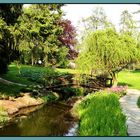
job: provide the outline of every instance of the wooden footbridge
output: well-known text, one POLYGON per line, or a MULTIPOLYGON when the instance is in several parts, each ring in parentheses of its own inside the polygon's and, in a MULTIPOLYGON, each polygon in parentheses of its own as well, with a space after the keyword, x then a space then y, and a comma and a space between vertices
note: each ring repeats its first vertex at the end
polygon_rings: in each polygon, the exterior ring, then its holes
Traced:
POLYGON ((112 85, 112 78, 108 78, 96 76, 90 75, 86 76, 88 75, 82 75, 82 78, 87 80, 81 80, 83 81, 77 80, 74 79, 75 75, 69 74, 68 75, 60 76, 54 76, 46 77, 46 81, 48 78, 48 80, 50 83, 50 84, 45 86, 47 90, 60 88, 65 87, 80 86, 86 88, 94 89, 95 90, 104 89, 106 87, 111 87, 112 85))

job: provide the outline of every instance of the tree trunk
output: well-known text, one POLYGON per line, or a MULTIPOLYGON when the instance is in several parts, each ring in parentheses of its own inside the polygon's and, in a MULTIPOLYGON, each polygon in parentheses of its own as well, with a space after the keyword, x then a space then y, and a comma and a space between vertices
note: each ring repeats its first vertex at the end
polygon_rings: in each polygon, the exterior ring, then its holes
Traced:
POLYGON ((45 65, 46 68, 48 65, 48 58, 47 53, 44 59, 45 65))
POLYGON ((17 66, 19 75, 21 75, 20 67, 21 69, 21 67, 18 61, 17 62, 17 66))
POLYGON ((110 74, 112 78, 112 84, 113 86, 117 86, 118 82, 117 77, 115 72, 111 72, 111 74, 110 74))
POLYGON ((31 55, 31 64, 33 67, 34 63, 34 58, 32 53, 31 55))

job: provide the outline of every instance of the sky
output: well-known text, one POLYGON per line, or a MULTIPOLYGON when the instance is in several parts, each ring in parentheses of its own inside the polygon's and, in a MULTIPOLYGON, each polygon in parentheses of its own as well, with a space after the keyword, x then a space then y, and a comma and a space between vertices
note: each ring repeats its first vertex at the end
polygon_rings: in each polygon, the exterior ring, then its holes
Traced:
MULTIPOLYGON (((77 28, 77 32, 80 26, 79 27, 79 22, 82 17, 83 18, 87 17, 91 15, 93 10, 94 10, 94 8, 98 7, 102 7, 104 9, 109 21, 111 21, 116 27, 118 29, 120 21, 120 16, 122 12, 122 11, 127 10, 131 13, 133 13, 137 11, 138 10, 140 10, 140 5, 136 4, 66 4, 66 5, 62 7, 62 9, 65 13, 67 15, 63 18, 66 18, 72 21, 72 24, 77 28)), ((139 20, 140 22, 140 15, 138 14, 133 14, 134 18, 134 20, 139 20)), ((24 6, 30 6, 26 4, 25 4, 24 6)))
MULTIPOLYGON (((79 20, 82 18, 84 18, 90 16, 92 12, 93 9, 94 11, 94 8, 98 7, 102 7, 104 9, 107 16, 110 21, 118 28, 120 21, 120 16, 122 12, 122 11, 127 10, 131 13, 133 13, 137 11, 138 10, 140 10, 140 5, 136 4, 68 4, 63 7, 62 6, 62 10, 66 13, 65 19, 66 18, 70 19, 75 27, 79 26, 78 25, 79 20)), ((135 20, 140 20, 140 15, 136 14, 135 13, 134 18, 135 20), (139 15, 139 19, 138 18, 139 15)))

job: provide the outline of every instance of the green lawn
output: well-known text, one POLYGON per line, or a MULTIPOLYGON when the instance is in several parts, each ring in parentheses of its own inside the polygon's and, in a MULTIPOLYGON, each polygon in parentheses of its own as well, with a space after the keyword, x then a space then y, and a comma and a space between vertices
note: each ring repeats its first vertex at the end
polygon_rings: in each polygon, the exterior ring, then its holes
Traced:
MULTIPOLYGON (((75 72, 74 70, 66 69, 56 69, 40 67, 35 66, 21 65, 20 72, 21 70, 21 74, 20 75, 18 69, 15 64, 11 64, 10 66, 9 64, 9 69, 7 73, 7 74, 0 75, 0 77, 1 77, 7 80, 17 83, 25 84, 25 85, 29 86, 38 84, 42 79, 45 76, 51 76, 61 74, 69 73, 73 73, 75 72)), ((24 87, 16 85, 7 85, 0 83, 0 93, 3 95, 14 95, 14 96, 20 93, 20 90, 24 88, 24 87)))
POLYGON ((125 70, 125 71, 120 72, 118 75, 118 85, 128 85, 129 88, 139 89, 140 91, 140 70, 130 71, 125 70))
MULTIPOLYGON (((20 72, 21 70, 21 74, 19 74, 18 69, 15 64, 11 64, 10 66, 9 64, 9 72, 8 70, 7 74, 4 74, 0 76, 1 77, 7 80, 18 83, 29 85, 36 84, 36 79, 40 78, 38 77, 44 74, 46 75, 50 75, 50 76, 54 74, 56 72, 60 72, 62 71, 58 69, 56 70, 49 68, 40 67, 34 66, 25 65, 21 65, 20 72)), ((61 72, 64 73, 64 71, 61 72)))
MULTIPOLYGON (((0 76, 1 77, 7 80, 14 82, 28 85, 32 84, 34 83, 30 81, 26 78, 20 76, 18 72, 18 68, 16 67, 17 66, 13 64, 9 66, 9 70, 8 70, 7 74, 4 74, 0 76)), ((28 69, 32 69, 32 67, 30 66, 22 65, 21 68, 21 70, 28 69)))

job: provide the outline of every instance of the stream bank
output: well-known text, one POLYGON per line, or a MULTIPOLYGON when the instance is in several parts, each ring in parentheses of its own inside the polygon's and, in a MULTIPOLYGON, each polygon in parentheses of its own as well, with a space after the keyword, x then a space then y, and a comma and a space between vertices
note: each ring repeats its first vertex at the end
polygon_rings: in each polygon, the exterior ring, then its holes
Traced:
POLYGON ((27 93, 22 96, 24 97, 20 97, 9 100, 0 100, 0 106, 9 114, 7 115, 11 115, 18 112, 21 108, 25 108, 26 107, 39 105, 45 102, 40 98, 38 98, 36 99, 31 97, 29 93, 27 93))
MULTIPOLYGON (((28 113, 28 115, 26 115, 26 108, 24 108, 24 112, 21 108, 22 116, 21 116, 18 117, 18 113, 17 116, 12 118, 14 119, 8 124, 2 128, 0 130, 0 136, 71 136, 76 135, 76 131, 77 119, 76 119, 72 116, 71 111, 72 107, 67 104, 59 102, 54 102, 56 103, 47 103, 43 105, 39 105, 37 110, 37 108, 36 107, 35 111, 28 113)), ((33 109, 35 107, 29 107, 33 109)), ((29 109, 28 107, 27 110, 29 109)))
POLYGON ((35 110, 36 107, 44 103, 43 99, 39 98, 34 98, 30 96, 30 93, 29 93, 20 94, 23 96, 17 98, 11 97, 10 96, 8 100, 5 99, 1 100, 0 101, 0 127, 3 127, 8 124, 12 120, 15 115, 16 117, 16 114, 19 114, 20 115, 21 110, 34 106, 34 109, 33 110, 27 109, 28 111, 26 111, 26 115, 27 113, 27 112, 29 113, 35 110))

